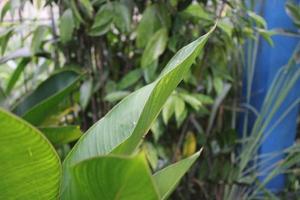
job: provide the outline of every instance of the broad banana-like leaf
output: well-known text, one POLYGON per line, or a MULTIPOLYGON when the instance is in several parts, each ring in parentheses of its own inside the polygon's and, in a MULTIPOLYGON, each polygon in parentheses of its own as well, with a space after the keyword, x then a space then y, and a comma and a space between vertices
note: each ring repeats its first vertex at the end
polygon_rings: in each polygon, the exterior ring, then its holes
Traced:
POLYGON ((44 136, 39 131, 29 124, 21 119, 1 109, 0 110, 0 150, 1 154, 0 159, 0 199, 33 199, 37 200, 54 199, 58 199, 61 176, 61 169, 60 160, 54 149, 44 136))
POLYGON ((191 156, 182 160, 163 169, 159 171, 153 175, 157 188, 158 188, 161 199, 167 199, 168 197, 176 187, 180 180, 199 156, 201 152, 199 151, 191 156))
POLYGON ((85 199, 94 200, 100 199, 107 200, 114 200, 118 199, 123 200, 159 200, 159 195, 157 190, 155 187, 153 179, 150 173, 150 170, 147 165, 144 155, 142 154, 133 157, 115 156, 111 155, 102 157, 97 157, 83 161, 77 164, 71 169, 71 173, 74 178, 74 181, 72 185, 72 192, 68 199, 77 200, 81 200, 85 199))
POLYGON ((76 140, 82 136, 82 133, 79 127, 80 126, 70 125, 68 126, 49 127, 43 127, 39 128, 42 133, 46 136, 51 143, 56 144, 65 144, 76 140))
POLYGON ((60 102, 67 96, 71 93, 81 77, 78 73, 72 70, 65 70, 54 74, 49 78, 43 82, 28 96, 23 100, 14 108, 14 112, 22 117, 34 125, 38 125, 42 123, 48 116, 52 114, 53 109, 57 107, 60 102))
POLYGON ((118 104, 106 115, 89 129, 74 147, 67 157, 64 162, 64 177, 62 187, 62 197, 65 198, 71 193, 69 185, 72 181, 68 171, 70 167, 79 162, 89 158, 101 155, 106 155, 110 153, 130 155, 135 150, 144 136, 150 128, 152 123, 159 113, 163 105, 171 93, 183 78, 196 58, 200 53, 209 36, 213 29, 211 31, 183 48, 171 59, 162 73, 156 81, 138 90, 125 98, 118 104))

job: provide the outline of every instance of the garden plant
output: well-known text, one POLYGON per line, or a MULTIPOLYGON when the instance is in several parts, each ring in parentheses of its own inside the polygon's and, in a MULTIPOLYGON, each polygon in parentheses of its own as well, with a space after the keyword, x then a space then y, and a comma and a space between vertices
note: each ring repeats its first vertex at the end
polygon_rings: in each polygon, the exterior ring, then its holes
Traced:
MULTIPOLYGON (((260 144, 265 140, 264 133, 266 129, 274 129, 289 112, 299 104, 299 100, 293 101, 288 109, 281 111, 280 106, 300 78, 298 46, 289 61, 278 73, 263 103, 263 110, 257 111, 250 104, 252 82, 260 42, 264 40, 274 48, 272 36, 285 35, 299 38, 299 33, 286 30, 270 30, 267 23, 257 10, 258 2, 254 0, 147 0, 143 1, 125 0, 2 0, 0 6, 0 199, 118 199, 122 200, 161 199, 187 200, 192 199, 297 199, 300 189, 299 162, 299 142, 279 153, 287 156, 274 166, 270 166, 267 178, 260 183, 257 169, 262 165, 261 158, 272 159, 272 155, 257 155, 260 144), (280 192, 269 191, 265 186, 278 174, 286 174, 287 180, 286 187, 280 192), (252 129, 247 129, 249 113, 256 116, 252 129), (271 119, 279 111, 283 117, 275 122, 271 119)), ((286 11, 298 29, 300 24, 300 5, 293 0, 286 3, 286 11)))

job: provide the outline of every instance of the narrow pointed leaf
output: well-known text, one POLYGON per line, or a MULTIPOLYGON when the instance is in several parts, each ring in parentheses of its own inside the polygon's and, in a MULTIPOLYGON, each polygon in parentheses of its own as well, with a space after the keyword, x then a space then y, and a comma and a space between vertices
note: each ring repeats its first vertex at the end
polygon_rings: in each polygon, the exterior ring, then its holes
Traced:
POLYGON ((61 175, 61 167, 59 158, 54 149, 46 139, 39 131, 29 124, 21 119, 1 109, 0 110, 0 150, 1 154, 0 159, 0 199, 34 199, 38 200, 51 199, 58 199, 59 190, 61 175))
POLYGON ((30 58, 23 58, 20 62, 17 67, 14 71, 10 78, 6 88, 6 94, 9 94, 19 79, 19 78, 21 74, 24 70, 27 65, 31 60, 30 58))
POLYGON ((168 197, 175 188, 183 176, 189 169, 199 156, 201 152, 198 152, 193 155, 176 163, 169 166, 159 171, 153 175, 155 181, 161 197, 163 199, 167 199, 168 197))

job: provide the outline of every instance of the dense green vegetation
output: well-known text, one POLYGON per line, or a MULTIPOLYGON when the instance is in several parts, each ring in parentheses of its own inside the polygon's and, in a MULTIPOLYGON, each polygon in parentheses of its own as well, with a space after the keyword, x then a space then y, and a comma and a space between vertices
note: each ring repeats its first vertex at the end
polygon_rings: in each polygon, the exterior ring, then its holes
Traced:
MULTIPOLYGON (((273 168, 269 178, 259 184, 255 165, 249 168, 249 163, 255 163, 258 159, 257 150, 262 139, 262 133, 269 123, 266 113, 275 112, 300 75, 299 70, 293 71, 292 64, 298 62, 298 49, 287 65, 286 71, 291 72, 283 84, 288 87, 281 88, 281 97, 274 96, 274 90, 270 91, 264 103, 265 111, 260 113, 251 134, 246 132, 242 138, 238 138, 236 126, 238 115, 251 107, 240 106, 242 74, 245 69, 251 77, 260 36, 273 45, 271 36, 277 34, 299 34, 268 29, 264 19, 252 11, 256 2, 239 0, 218 1, 214 0, 170 0, 137 1, 129 0, 112 1, 98 0, 35 0, 30 1, 12 0, 1 2, 0 31, 1 56, 0 61, 0 166, 0 199, 150 199, 255 199, 262 195, 267 198, 278 198, 264 187, 268 181, 278 173, 287 173, 289 180, 285 190, 276 196, 296 198, 299 188, 299 143, 286 150, 287 158, 273 168), (33 10, 47 13, 48 19, 31 18, 27 13, 33 10), (247 45, 247 59, 244 51, 246 41, 247 45)), ((287 10, 298 27, 300 19, 299 7, 291 1, 287 5, 287 10)))

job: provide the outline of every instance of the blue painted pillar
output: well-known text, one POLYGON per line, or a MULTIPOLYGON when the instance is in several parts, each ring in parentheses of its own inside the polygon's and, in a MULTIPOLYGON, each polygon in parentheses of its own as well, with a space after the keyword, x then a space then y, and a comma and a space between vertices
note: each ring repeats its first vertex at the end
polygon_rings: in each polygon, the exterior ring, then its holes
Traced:
MULTIPOLYGON (((272 47, 265 41, 261 39, 259 45, 252 86, 250 104, 259 111, 260 111, 267 91, 273 81, 276 74, 280 68, 287 64, 293 53, 299 41, 299 38, 289 36, 277 35, 272 37, 274 43, 274 47, 272 47)), ((279 152, 293 144, 296 136, 296 120, 298 112, 298 107, 295 107, 277 127, 271 133, 267 139, 262 144, 259 150, 259 154, 266 154, 274 152, 279 152)), ((264 4, 262 8, 262 14, 268 25, 268 29, 273 29, 278 28, 290 30, 295 30, 295 28, 292 21, 286 13, 285 8, 285 0, 264 0, 266 1, 259 1, 264 4)), ((290 92, 285 101, 273 118, 272 121, 266 131, 267 132, 271 125, 276 121, 277 121, 282 114, 291 104, 294 101, 300 96, 300 84, 297 84, 290 92)), ((284 175, 279 175, 272 180, 267 184, 267 188, 274 191, 277 191, 283 188, 285 183, 285 179, 284 175)), ((278 161, 283 158, 283 153, 263 165, 259 170, 262 171, 271 166, 278 161)), ((255 117, 251 115, 249 121, 248 127, 252 127, 255 117)), ((265 175, 260 177, 262 181, 265 177, 265 175)))

